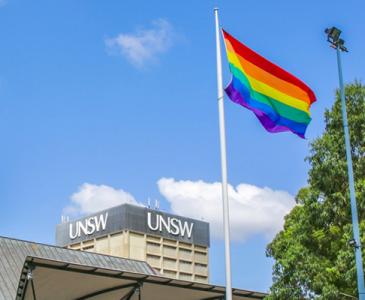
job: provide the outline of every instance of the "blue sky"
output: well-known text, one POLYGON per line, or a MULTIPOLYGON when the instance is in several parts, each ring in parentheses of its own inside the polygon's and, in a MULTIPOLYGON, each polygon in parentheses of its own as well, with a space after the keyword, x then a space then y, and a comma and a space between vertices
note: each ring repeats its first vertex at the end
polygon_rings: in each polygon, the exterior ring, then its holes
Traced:
MULTIPOLYGON (((195 200, 200 198, 201 211, 211 215, 201 216, 215 223, 212 229, 219 228, 220 209, 206 209, 217 204, 216 182, 220 182, 220 173, 213 7, 220 6, 220 22, 226 30, 250 47, 305 81, 316 93, 318 100, 312 107, 313 120, 307 131, 307 141, 288 133, 268 134, 251 113, 229 101, 225 102, 228 152, 228 175, 232 188, 234 206, 233 227, 235 238, 232 244, 233 285, 239 288, 266 291, 270 287, 272 262, 265 256, 265 247, 282 221, 282 211, 291 207, 292 196, 306 184, 308 167, 304 159, 308 152, 308 143, 324 131, 323 112, 332 105, 335 88, 338 84, 335 54, 325 41, 324 28, 335 25, 341 28, 350 52, 343 57, 345 82, 364 78, 365 68, 364 17, 364 1, 183 1, 78 1, 36 1, 0 0, 0 158, 0 235, 48 243, 54 243, 55 226, 64 212, 83 213, 94 210, 105 195, 118 202, 129 200, 147 204, 147 198, 160 199, 162 209, 196 216, 195 200), (262 202, 282 208, 279 212, 260 214, 262 202)), ((211 283, 224 284, 223 243, 219 232, 214 232, 210 256, 211 283)), ((223 59, 224 83, 229 81, 227 61, 223 59)))

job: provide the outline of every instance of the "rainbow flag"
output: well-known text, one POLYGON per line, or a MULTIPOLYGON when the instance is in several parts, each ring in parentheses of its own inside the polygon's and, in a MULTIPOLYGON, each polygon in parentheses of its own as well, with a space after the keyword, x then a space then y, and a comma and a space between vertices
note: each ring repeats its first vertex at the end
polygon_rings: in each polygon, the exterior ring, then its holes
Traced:
POLYGON ((276 132, 291 131, 304 139, 306 129, 311 119, 309 110, 312 103, 316 101, 313 91, 303 82, 278 66, 274 64, 247 47, 223 30, 223 33, 232 79, 225 91, 231 100, 251 110, 257 117, 266 130, 270 132, 276 132))

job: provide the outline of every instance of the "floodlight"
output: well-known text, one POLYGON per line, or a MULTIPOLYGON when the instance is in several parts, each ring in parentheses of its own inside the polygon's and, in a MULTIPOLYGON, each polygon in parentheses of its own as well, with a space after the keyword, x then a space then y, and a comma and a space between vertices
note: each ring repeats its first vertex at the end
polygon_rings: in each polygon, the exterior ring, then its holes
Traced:
POLYGON ((328 41, 335 43, 337 42, 341 33, 341 30, 337 29, 339 28, 333 27, 332 28, 328 28, 325 30, 325 34, 326 33, 328 37, 328 41))
POLYGON ((335 27, 333 27, 325 29, 325 33, 327 34, 327 40, 331 45, 332 48, 338 49, 345 52, 348 52, 347 48, 344 45, 345 41, 342 39, 340 39, 340 36, 342 31, 339 29, 335 27))

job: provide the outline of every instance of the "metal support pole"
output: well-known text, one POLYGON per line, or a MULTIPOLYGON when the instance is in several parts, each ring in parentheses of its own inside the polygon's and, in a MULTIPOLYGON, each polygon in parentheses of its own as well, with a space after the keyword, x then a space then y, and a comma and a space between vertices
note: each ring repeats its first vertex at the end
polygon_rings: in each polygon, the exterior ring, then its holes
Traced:
POLYGON ((138 290, 137 288, 136 292, 138 296, 138 300, 141 300, 142 299, 141 290, 141 285, 139 285, 138 290))
POLYGON ((34 268, 33 266, 30 266, 27 274, 27 281, 31 283, 30 284, 32 292, 33 300, 37 300, 36 294, 35 292, 35 288, 33 280, 33 275, 32 270, 33 272, 34 268))
POLYGON ((132 296, 135 295, 136 291, 139 287, 138 283, 137 285, 136 285, 124 296, 119 300, 131 300, 132 296))
POLYGON ((226 287, 226 300, 232 300, 231 270, 230 247, 229 213, 227 172, 226 144, 225 130, 224 109, 224 99, 223 88, 222 71, 221 52, 220 35, 218 13, 218 8, 214 8, 215 20, 216 42, 217 75, 217 82, 219 117, 220 139, 221 161, 222 183, 223 212, 224 231, 225 253, 225 265, 226 287))
POLYGON ((362 258, 361 244, 358 221, 358 216, 356 199, 354 181, 352 160, 351 151, 350 139, 348 125, 344 88, 343 81, 342 69, 340 51, 341 53, 340 47, 336 47, 340 90, 340 94, 342 109, 343 125, 344 129, 346 152, 348 171, 348 175, 350 194, 351 209, 353 230, 353 236, 355 243, 354 247, 355 251, 355 255, 357 274, 357 281, 359 297, 359 300, 365 300, 365 295, 364 278, 362 258))

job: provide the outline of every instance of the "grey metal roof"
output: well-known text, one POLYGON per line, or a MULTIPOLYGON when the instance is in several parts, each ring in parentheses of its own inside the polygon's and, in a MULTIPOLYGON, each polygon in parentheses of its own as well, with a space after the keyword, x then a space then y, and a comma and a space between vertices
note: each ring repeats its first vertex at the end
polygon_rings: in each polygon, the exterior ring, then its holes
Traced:
POLYGON ((51 260, 55 260, 98 268, 110 269, 128 272, 138 273, 148 275, 156 275, 156 271, 145 262, 127 259, 105 255, 66 249, 59 247, 4 237, 0 237, 0 300, 4 300, 15 299, 17 289, 21 273, 26 257, 31 256, 38 257, 51 260))

